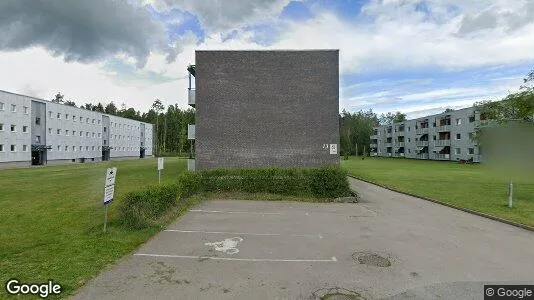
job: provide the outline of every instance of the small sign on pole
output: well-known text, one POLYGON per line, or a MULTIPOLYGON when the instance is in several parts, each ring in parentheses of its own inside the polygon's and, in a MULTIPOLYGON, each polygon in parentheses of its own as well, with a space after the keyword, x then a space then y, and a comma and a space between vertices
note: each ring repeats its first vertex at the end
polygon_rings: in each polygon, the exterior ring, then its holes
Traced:
POLYGON ((164 168, 164 159, 163 157, 159 157, 158 160, 158 183, 162 182, 161 181, 161 170, 165 169, 164 168))
POLYGON ((107 168, 106 175, 104 191, 104 197, 103 201, 105 209, 105 211, 104 232, 106 232, 107 224, 108 204, 113 200, 114 196, 115 180, 116 178, 117 168, 115 167, 111 168, 107 168))

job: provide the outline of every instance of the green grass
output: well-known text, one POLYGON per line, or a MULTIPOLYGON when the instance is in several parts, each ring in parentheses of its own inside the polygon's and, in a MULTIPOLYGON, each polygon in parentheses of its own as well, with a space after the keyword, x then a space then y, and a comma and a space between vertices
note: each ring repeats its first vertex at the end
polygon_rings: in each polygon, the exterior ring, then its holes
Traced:
MULTIPOLYGON (((100 163, 57 166, 37 168, 0 170, 0 280, 2 284, 10 278, 16 278, 27 283, 47 282, 49 278, 63 286, 62 297, 72 293, 90 278, 125 254, 129 253, 161 229, 154 226, 143 230, 131 231, 117 225, 116 202, 111 203, 109 211, 109 231, 103 234, 104 208, 102 203, 104 179, 106 168, 114 166, 118 168, 115 193, 116 200, 128 192, 144 186, 157 183, 156 160, 151 158, 142 160, 114 161, 100 163)), ((162 175, 162 183, 173 182, 179 174, 186 170, 186 160, 177 158, 165 158, 165 169, 162 175)), ((2 288, 0 299, 6 291, 2 288)))
POLYGON ((534 173, 516 174, 514 180, 514 208, 508 208, 508 177, 483 164, 464 165, 453 162, 410 160, 412 159, 378 158, 368 158, 364 159, 352 157, 348 160, 342 160, 342 166, 352 175, 397 190, 429 198, 473 210, 527 225, 534 226, 534 173))

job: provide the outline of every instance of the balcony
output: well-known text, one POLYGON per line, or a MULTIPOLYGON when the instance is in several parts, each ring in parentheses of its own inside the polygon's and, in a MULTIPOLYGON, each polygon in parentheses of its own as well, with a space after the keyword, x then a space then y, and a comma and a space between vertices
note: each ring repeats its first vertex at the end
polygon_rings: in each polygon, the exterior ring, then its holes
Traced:
POLYGON ((370 136, 370 139, 374 140, 378 140, 378 135, 376 134, 374 134, 370 136))
POLYGON ((452 130, 451 129, 451 125, 441 125, 443 126, 438 126, 436 127, 436 131, 440 132, 444 132, 452 130))
POLYGON ((429 132, 429 129, 427 128, 420 128, 416 129, 416 134, 420 135, 425 134, 429 132))
POLYGON ((420 147, 429 146, 429 141, 417 141, 416 144, 417 147, 420 147))
POLYGON ((375 143, 371 143, 370 146, 372 148, 377 148, 378 146, 379 145, 375 143))
POLYGON ((451 141, 450 139, 448 140, 438 140, 434 141, 434 145, 437 146, 449 146, 451 145, 451 141))
POLYGON ((189 124, 188 127, 188 140, 194 140, 195 138, 195 125, 193 124, 189 124))
POLYGON ((195 107, 196 101, 196 90, 192 88, 191 88, 189 89, 188 90, 188 105, 195 107))
POLYGON ((386 147, 391 147, 392 146, 392 142, 387 142, 385 143, 386 147))
POLYGON ((435 159, 438 160, 450 160, 450 154, 445 154, 435 153, 437 154, 433 154, 435 155, 435 159))
POLYGON ((395 145, 395 147, 405 147, 405 142, 396 142, 395 145))
POLYGON ((416 154, 416 158, 419 159, 429 159, 429 154, 427 153, 418 153, 420 154, 416 154))

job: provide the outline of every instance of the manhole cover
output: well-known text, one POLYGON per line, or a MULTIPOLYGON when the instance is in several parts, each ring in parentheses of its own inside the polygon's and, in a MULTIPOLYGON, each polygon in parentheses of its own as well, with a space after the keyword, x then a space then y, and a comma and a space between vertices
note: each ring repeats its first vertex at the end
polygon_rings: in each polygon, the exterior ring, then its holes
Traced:
POLYGON ((353 254, 353 259, 361 264, 362 264, 379 267, 390 267, 391 263, 389 259, 375 253, 367 252, 357 252, 353 254))
POLYGON ((315 299, 324 300, 363 300, 367 299, 360 294, 360 293, 342 288, 335 287, 333 288, 323 288, 318 290, 313 293, 315 299))

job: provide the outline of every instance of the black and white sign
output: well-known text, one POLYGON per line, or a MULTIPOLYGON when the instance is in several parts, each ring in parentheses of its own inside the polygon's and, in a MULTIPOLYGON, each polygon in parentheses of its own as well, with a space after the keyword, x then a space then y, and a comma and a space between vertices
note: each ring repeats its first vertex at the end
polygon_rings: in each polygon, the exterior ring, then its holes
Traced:
POLYGON ((104 204, 107 204, 113 200, 114 195, 115 181, 116 177, 117 169, 116 167, 112 168, 108 168, 106 174, 105 186, 104 193, 104 204))

